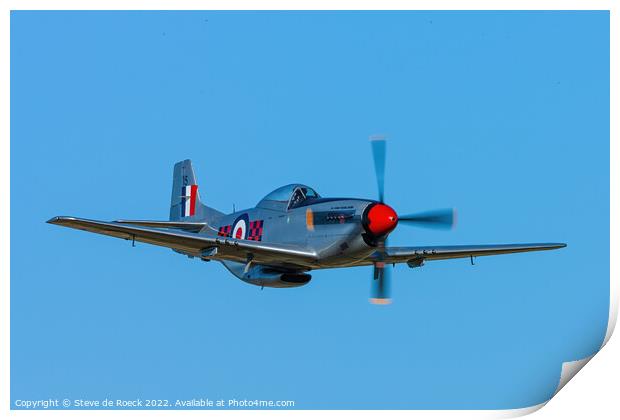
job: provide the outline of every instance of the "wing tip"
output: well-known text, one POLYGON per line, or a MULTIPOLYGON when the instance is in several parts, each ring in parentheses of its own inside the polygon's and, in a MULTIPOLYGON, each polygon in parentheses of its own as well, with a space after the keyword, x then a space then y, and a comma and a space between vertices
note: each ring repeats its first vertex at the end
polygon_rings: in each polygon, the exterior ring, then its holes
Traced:
POLYGON ((69 216, 55 216, 46 221, 46 223, 59 225, 60 224, 67 221, 72 221, 77 220, 77 218, 69 216))

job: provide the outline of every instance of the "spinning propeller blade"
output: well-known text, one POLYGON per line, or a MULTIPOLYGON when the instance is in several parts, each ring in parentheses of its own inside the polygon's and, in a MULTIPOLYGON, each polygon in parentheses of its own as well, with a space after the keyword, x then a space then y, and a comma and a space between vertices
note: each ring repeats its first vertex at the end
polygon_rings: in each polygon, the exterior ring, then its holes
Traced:
POLYGON ((370 302, 373 304, 391 304, 390 293, 390 287, 391 267, 383 262, 384 258, 385 241, 379 245, 380 249, 378 250, 379 254, 379 258, 374 264, 373 278, 370 302))
POLYGON ((453 228, 456 222, 456 211, 453 209, 442 209, 431 211, 398 216, 398 222, 411 225, 417 225, 421 227, 437 229, 449 229, 453 228))
POLYGON ((384 201, 384 179, 385 169, 386 147, 386 141, 384 136, 379 136, 375 135, 370 137, 375 169, 375 173, 377 181, 378 189, 378 197, 380 202, 383 203, 384 201))

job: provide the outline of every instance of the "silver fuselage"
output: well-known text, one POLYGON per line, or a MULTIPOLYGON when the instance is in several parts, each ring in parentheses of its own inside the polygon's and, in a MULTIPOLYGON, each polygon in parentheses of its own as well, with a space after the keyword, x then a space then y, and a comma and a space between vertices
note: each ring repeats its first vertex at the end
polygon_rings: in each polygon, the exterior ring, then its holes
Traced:
MULTIPOLYGON (((375 251, 375 247, 364 238, 365 230, 362 221, 364 210, 375 200, 338 198, 320 198, 309 204, 289 209, 287 202, 261 201, 256 207, 239 211, 223 216, 213 228, 219 229, 224 226, 234 226, 235 222, 243 218, 250 221, 262 220, 262 234, 260 238, 261 242, 297 246, 316 252, 317 260, 304 266, 292 266, 285 263, 273 264, 277 269, 286 268, 300 273, 315 269, 343 267, 351 266, 367 257, 375 251)), ((236 261, 222 260, 221 262, 237 277, 249 283, 271 287, 279 287, 280 281, 268 282, 270 267, 253 267, 236 261)), ((201 233, 213 234, 212 228, 201 233)), ((235 232, 231 232, 230 237, 235 238, 235 232)))

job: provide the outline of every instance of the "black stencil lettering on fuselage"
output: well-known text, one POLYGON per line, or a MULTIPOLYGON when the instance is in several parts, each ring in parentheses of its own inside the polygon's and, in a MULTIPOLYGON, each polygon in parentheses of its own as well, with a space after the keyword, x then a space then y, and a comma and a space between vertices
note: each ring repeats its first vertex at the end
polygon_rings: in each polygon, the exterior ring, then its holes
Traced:
POLYGON ((359 222, 360 218, 355 215, 355 211, 327 211, 323 212, 314 212, 314 225, 337 224, 354 223, 359 222))

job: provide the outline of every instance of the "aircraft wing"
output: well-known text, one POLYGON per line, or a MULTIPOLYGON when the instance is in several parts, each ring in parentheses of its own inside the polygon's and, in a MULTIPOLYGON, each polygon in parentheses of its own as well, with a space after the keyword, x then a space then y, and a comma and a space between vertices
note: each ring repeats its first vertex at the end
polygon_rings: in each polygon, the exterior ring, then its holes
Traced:
POLYGON ((260 264, 286 264, 298 266, 315 261, 317 257, 316 253, 303 248, 285 245, 212 236, 203 236, 190 232, 157 228, 145 226, 131 225, 124 222, 107 222, 64 216, 58 216, 48 220, 48 223, 115 237, 136 242, 142 242, 170 248, 193 256, 211 259, 229 259, 244 262, 248 262, 248 256, 251 256, 253 262, 260 264))
MULTIPOLYGON (((528 244, 507 244, 485 245, 432 246, 426 247, 386 247, 386 255, 384 259, 385 263, 409 263, 414 266, 426 261, 473 257, 526 252, 552 250, 565 247, 565 243, 530 243, 528 244)), ((363 262, 370 265, 379 258, 379 253, 374 253, 363 262)))

